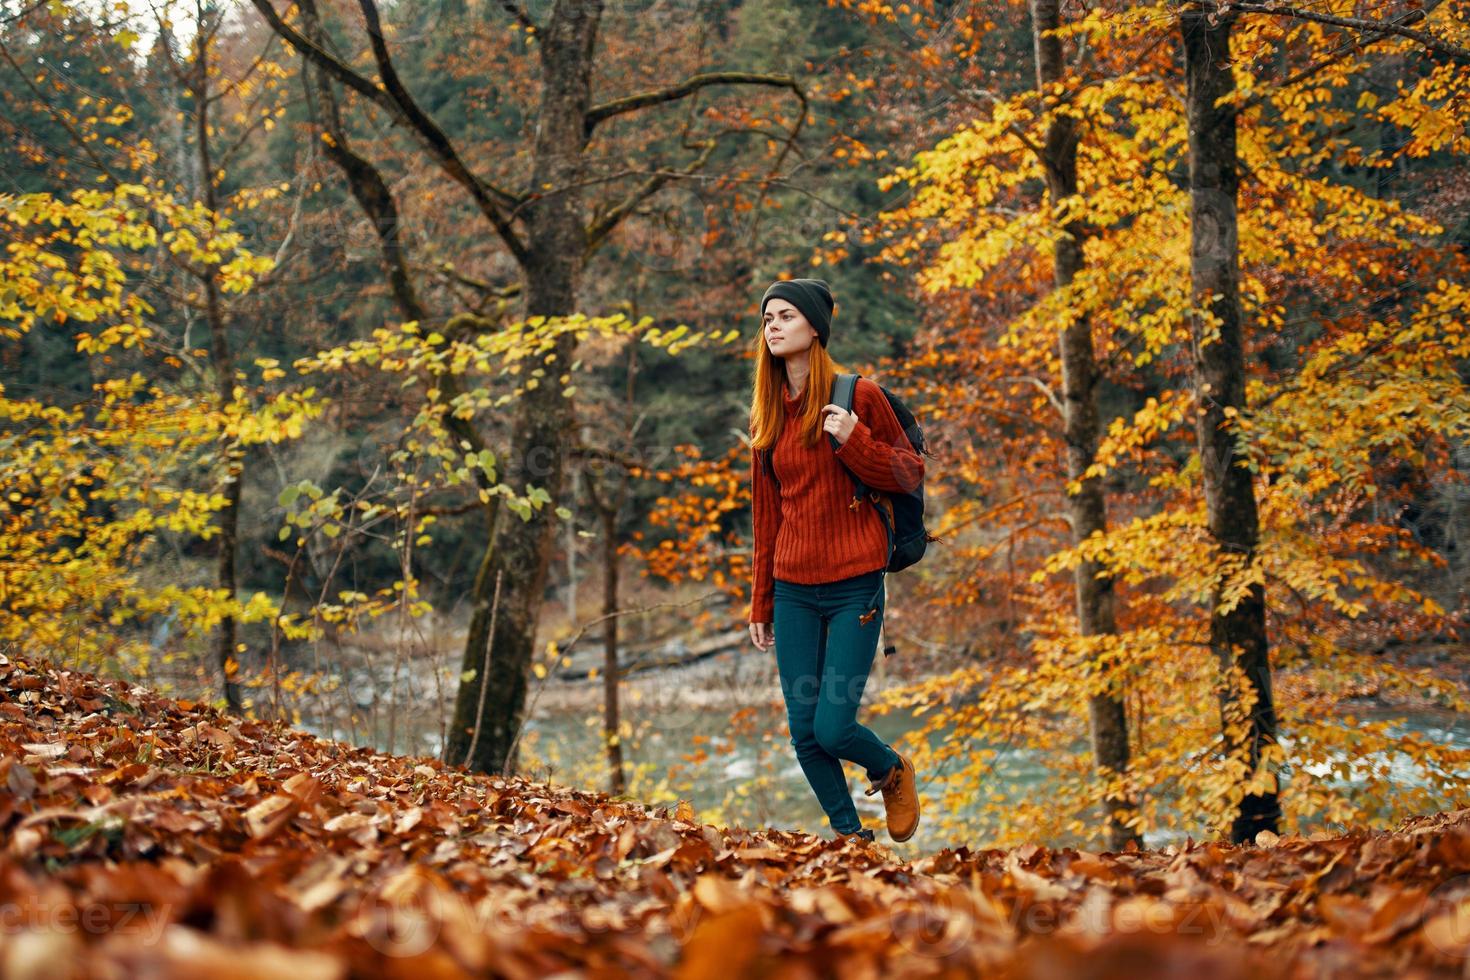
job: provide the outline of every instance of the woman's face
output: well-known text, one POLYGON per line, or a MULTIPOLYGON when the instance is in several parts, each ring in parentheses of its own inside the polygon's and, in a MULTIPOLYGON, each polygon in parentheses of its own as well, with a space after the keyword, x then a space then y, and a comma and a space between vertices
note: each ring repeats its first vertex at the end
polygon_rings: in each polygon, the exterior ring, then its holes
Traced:
POLYGON ((793 304, 783 298, 772 298, 766 303, 762 326, 768 348, 776 357, 784 357, 805 351, 817 337, 816 331, 793 304))

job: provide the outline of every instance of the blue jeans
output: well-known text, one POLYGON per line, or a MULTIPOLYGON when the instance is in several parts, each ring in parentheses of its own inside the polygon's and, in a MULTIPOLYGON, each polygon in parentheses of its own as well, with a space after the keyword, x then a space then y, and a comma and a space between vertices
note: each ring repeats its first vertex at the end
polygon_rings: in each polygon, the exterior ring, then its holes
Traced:
POLYGON ((800 584, 774 579, 773 627, 776 656, 792 742, 799 763, 834 831, 847 834, 862 828, 840 760, 845 759, 863 765, 871 782, 880 778, 899 762, 898 753, 855 719, 877 646, 887 589, 879 589, 884 569, 877 570, 830 583, 800 584), (878 613, 864 626, 858 617, 872 608, 876 590, 878 613))

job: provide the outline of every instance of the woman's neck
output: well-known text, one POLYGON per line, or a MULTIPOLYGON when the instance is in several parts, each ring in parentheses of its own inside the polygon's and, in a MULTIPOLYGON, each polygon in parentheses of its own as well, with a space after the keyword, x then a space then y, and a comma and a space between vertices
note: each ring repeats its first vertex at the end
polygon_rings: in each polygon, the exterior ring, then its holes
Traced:
POLYGON ((793 397, 799 395, 804 387, 809 371, 809 351, 804 350, 798 355, 794 355, 785 359, 785 371, 788 388, 793 397))

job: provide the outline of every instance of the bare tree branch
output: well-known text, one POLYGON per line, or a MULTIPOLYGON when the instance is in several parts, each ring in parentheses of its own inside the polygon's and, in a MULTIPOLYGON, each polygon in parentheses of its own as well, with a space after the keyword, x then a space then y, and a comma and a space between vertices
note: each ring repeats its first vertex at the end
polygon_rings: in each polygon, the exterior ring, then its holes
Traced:
POLYGON ((442 131, 422 113, 402 89, 383 42, 375 8, 369 0, 359 0, 369 21, 369 32, 375 58, 381 74, 387 64, 386 88, 366 78, 299 31, 287 24, 275 10, 270 0, 250 0, 273 30, 307 59, 346 87, 370 99, 421 142, 448 176, 465 188, 514 256, 522 265, 530 260, 527 248, 500 210, 501 202, 511 206, 521 198, 483 181, 470 172, 442 131), (412 111, 405 108, 405 103, 414 107, 412 111))
POLYGON ((537 26, 519 4, 511 0, 501 0, 501 7, 511 14, 514 19, 524 28, 532 32, 539 30, 537 26))
POLYGON ((1035 376, 1017 376, 1015 377, 1002 377, 995 380, 1003 382, 1017 382, 1029 384, 1037 388, 1047 399, 1052 406, 1061 416, 1065 418, 1065 408, 1057 394, 1046 382, 1035 376))
POLYGON ((508 299, 522 294, 523 290, 521 283, 512 283, 500 286, 471 277, 458 271, 452 263, 445 261, 431 271, 441 274, 447 278, 487 296, 503 299, 508 299))
POLYGON ((269 0, 251 0, 252 4, 275 32, 306 58, 347 87, 368 98, 397 118, 402 116, 401 111, 384 90, 375 83, 361 75, 320 46, 286 23, 277 13, 269 0))
POLYGON ((23 7, 14 14, 0 17, 0 25, 7 25, 22 20, 31 13, 39 9, 47 4, 48 0, 35 0, 37 1, 23 7))
MULTIPOLYGON (((497 286, 458 271, 453 262, 443 261, 435 265, 428 263, 414 265, 415 271, 442 279, 457 296, 463 296, 459 289, 468 290, 470 294, 463 300, 475 319, 463 324, 471 332, 483 330, 481 322, 496 322, 508 315, 512 300, 523 294, 523 285, 518 282, 497 286), (495 306, 495 312, 486 312, 492 302, 495 306)), ((455 336, 446 323, 445 334, 451 337, 455 336)))
MULTIPOLYGON (((1045 160, 1045 152, 1019 124, 1012 122, 1006 128, 1028 149, 1040 160, 1045 160)), ((1003 104, 1005 100, 988 88, 971 86, 956 90, 963 96, 972 99, 976 96, 982 97, 995 105, 1003 104)))
POLYGON ((30 73, 18 63, 4 42, 0 38, 0 56, 21 79, 50 118, 64 129, 76 147, 80 149, 106 178, 115 186, 122 182, 105 160, 93 149, 92 145, 72 123, 65 114, 54 106, 32 78, 30 73))
MULTIPOLYGON (((761 181, 762 195, 774 178, 786 156, 795 145, 797 136, 805 123, 808 105, 804 91, 792 76, 730 71, 698 74, 670 87, 635 94, 591 107, 585 114, 585 132, 589 135, 598 123, 615 116, 686 98, 714 85, 760 85, 790 89, 800 102, 799 113, 790 131, 780 136, 783 146, 768 176, 761 181)), ((596 218, 588 228, 585 255, 590 256, 618 224, 642 202, 673 180, 693 176, 706 165, 718 143, 717 135, 702 139, 692 145, 703 145, 703 151, 683 170, 655 169, 624 199, 596 218)), ((546 192, 553 195, 561 189, 546 192)))
MULTIPOLYGON (((378 237, 380 258, 396 303, 406 320, 426 320, 428 311, 413 285, 402 235, 402 222, 390 189, 379 170, 369 161, 357 154, 350 146, 328 74, 303 53, 303 74, 309 95, 314 92, 317 103, 313 114, 322 131, 325 151, 346 177, 351 192, 373 224, 378 237)), ((445 428, 477 452, 486 448, 483 438, 471 422, 450 412, 443 421, 445 428)), ((302 11, 312 43, 324 37, 313 0, 303 0, 302 11)), ((458 377, 447 372, 440 380, 440 387, 451 401, 461 393, 458 377)), ((476 481, 483 490, 492 485, 481 471, 475 470, 476 481)), ((500 498, 492 496, 486 505, 487 513, 492 514, 500 498)))
POLYGON ((1248 13, 1258 13, 1309 21, 1356 30, 1397 35, 1417 42, 1427 49, 1460 61, 1470 61, 1470 49, 1436 37, 1423 31, 1410 29, 1402 24, 1391 21, 1348 17, 1326 14, 1298 7, 1269 5, 1262 3, 1245 2, 1229 4, 1228 9, 1248 13))
MULTIPOLYGON (((385 89, 429 147, 449 175, 469 189, 479 203, 481 194, 493 195, 496 205, 512 207, 520 201, 521 197, 498 188, 472 174, 458 156, 446 134, 417 104, 406 89, 397 73, 388 50, 375 0, 358 0, 364 18, 374 60, 385 89)), ((494 219, 498 216, 487 211, 486 215, 494 219)))
POLYGON ((634 94, 588 108, 585 118, 586 131, 589 136, 598 123, 615 116, 651 106, 682 99, 706 87, 717 85, 761 85, 791 89, 800 101, 803 119, 808 108, 805 94, 792 76, 730 71, 698 74, 670 87, 634 94))
POLYGON ((657 169, 652 173, 622 201, 615 205, 597 219, 587 230, 585 254, 589 256, 596 250, 611 231, 638 205, 674 179, 694 174, 706 165, 718 143, 717 139, 709 138, 704 141, 704 150, 683 171, 657 169))
POLYGON ((264 283, 273 281, 278 277, 272 274, 282 268, 287 257, 289 249, 298 229, 308 182, 305 177, 305 173, 311 166, 316 154, 315 146, 308 148, 306 161, 302 165, 297 184, 295 200, 288 221, 287 230, 273 256, 271 268, 259 276, 257 282, 264 283))
MULTIPOLYGON (((1348 54, 1392 36, 1392 31, 1380 30, 1343 43, 1322 58, 1305 67, 1277 85, 1256 91, 1238 105, 1236 110, 1238 114, 1270 97, 1272 93, 1290 88, 1309 78, 1340 60, 1348 54)), ((1410 11, 1391 23, 1403 26, 1422 20, 1426 15, 1423 8, 1410 11)))

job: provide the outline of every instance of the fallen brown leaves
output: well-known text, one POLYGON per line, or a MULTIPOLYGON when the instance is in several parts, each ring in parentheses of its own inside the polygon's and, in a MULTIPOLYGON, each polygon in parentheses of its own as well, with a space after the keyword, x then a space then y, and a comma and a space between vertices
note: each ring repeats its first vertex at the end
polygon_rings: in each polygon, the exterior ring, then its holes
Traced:
POLYGON ((431 760, 387 756, 45 665, 0 658, 0 976, 294 977, 620 976, 940 976, 1085 977, 1171 975, 1191 977, 1464 975, 1470 962, 1470 809, 1411 820, 1396 832, 1269 840, 1254 848, 1201 842, 1164 850, 1104 854, 1029 846, 1014 851, 953 849, 902 863, 881 845, 698 824, 686 803, 669 811, 511 777, 473 776, 431 760))

